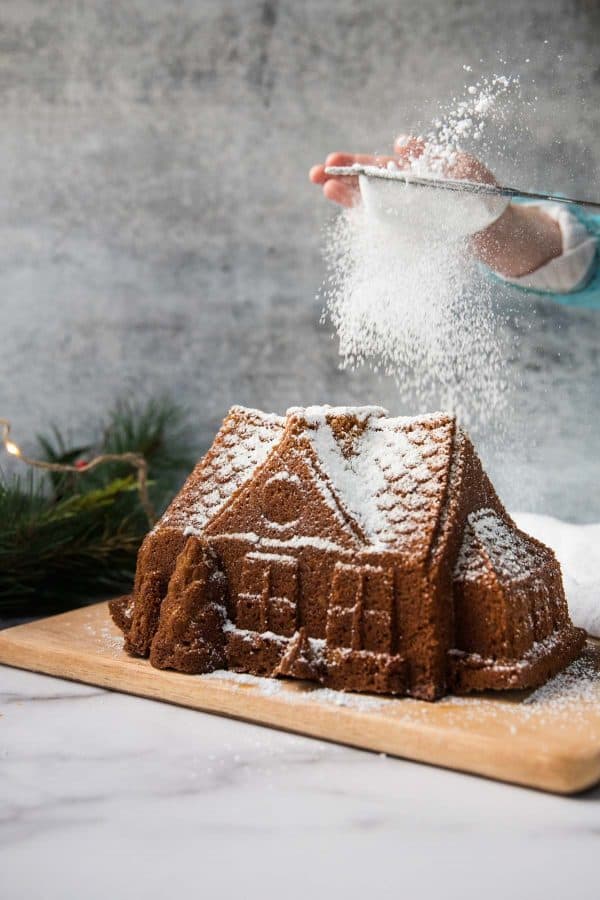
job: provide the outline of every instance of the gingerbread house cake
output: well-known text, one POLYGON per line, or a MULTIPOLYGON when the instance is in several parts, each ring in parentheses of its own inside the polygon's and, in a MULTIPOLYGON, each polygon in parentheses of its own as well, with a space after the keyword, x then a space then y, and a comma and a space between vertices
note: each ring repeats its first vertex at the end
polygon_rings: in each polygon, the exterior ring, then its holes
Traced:
POLYGON ((149 657, 153 666, 201 674, 222 668, 259 675, 308 679, 334 688, 405 695, 431 700, 450 692, 537 687, 578 655, 586 636, 569 619, 558 562, 550 549, 518 530, 500 502, 468 438, 451 416, 443 414, 395 418, 379 407, 294 407, 283 417, 234 406, 228 414, 211 447, 140 549, 133 594, 111 603, 112 617, 125 634, 128 653, 149 657))

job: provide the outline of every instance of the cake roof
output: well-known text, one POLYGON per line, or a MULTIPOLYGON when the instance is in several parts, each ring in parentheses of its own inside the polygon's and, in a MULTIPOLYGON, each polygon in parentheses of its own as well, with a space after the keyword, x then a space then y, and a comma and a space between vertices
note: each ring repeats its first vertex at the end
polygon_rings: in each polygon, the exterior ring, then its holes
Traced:
POLYGON ((166 513, 163 522, 198 533, 222 510, 237 490, 247 483, 285 437, 295 453, 306 458, 315 473, 315 479, 327 500, 333 492, 342 512, 357 525, 366 543, 377 549, 395 549, 412 553, 428 547, 433 536, 444 497, 453 443, 454 418, 443 413, 412 417, 391 417, 382 407, 293 407, 282 417, 236 406, 231 409, 209 452, 197 466, 184 489, 166 513))
POLYGON ((296 409, 287 412, 293 419, 306 424, 302 436, 311 446, 323 476, 350 518, 355 522, 370 545, 382 549, 400 549, 412 552, 418 546, 429 545, 443 496, 452 447, 454 419, 442 413, 416 417, 390 417, 385 409, 377 407, 324 407, 321 412, 312 406, 304 412, 296 409))
POLYGON ((230 410, 209 451, 197 465, 186 483, 156 527, 163 525, 188 528, 192 531, 201 531, 205 526, 225 505, 236 490, 250 479, 255 471, 266 459, 272 449, 282 437, 286 421, 283 417, 235 405, 230 410))

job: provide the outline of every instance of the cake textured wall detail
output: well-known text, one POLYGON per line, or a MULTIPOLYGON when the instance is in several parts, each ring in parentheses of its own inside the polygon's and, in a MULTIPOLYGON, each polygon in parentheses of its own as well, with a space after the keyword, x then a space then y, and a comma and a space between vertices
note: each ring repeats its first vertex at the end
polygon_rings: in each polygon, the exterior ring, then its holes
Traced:
POLYGON ((586 635, 569 620, 559 564, 550 549, 517 529, 500 502, 468 438, 452 417, 441 413, 411 418, 395 418, 379 407, 294 407, 283 417, 235 406, 230 411, 210 448, 140 549, 133 594, 111 602, 111 615, 124 633, 127 652, 149 658, 153 666, 200 674, 223 668, 260 675, 305 678, 336 688, 436 699, 446 692, 536 687, 579 655, 586 635))

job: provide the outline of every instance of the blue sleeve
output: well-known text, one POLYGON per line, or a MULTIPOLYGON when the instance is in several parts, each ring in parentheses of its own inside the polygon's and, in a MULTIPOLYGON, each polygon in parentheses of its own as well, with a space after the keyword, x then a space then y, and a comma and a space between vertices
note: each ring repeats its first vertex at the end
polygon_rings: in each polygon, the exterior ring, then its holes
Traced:
MULTIPOLYGON (((600 271, 599 252, 597 249, 589 280, 582 288, 567 294, 561 294, 535 290, 530 288, 523 288, 516 286, 518 290, 527 293, 545 296, 564 306, 581 307, 600 310, 600 271)), ((600 246, 600 215, 593 215, 586 212, 580 207, 570 206, 570 210, 585 226, 589 232, 597 237, 600 246)))

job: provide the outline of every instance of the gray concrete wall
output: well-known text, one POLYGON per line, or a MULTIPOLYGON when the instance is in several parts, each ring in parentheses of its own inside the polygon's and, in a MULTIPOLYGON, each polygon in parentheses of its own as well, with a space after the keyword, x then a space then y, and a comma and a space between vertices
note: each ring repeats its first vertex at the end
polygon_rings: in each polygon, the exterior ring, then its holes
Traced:
MULTIPOLYGON (((446 100, 464 84, 463 62, 485 71, 498 70, 498 54, 511 57, 510 71, 523 71, 526 90, 539 96, 528 133, 516 119, 515 154, 492 161, 501 176, 529 186, 600 195, 600 15, 594 2, 388 0, 323 2, 290 0, 43 0, 13 0, 0 6, 0 301, 2 305, 2 351, 0 355, 0 412, 13 418, 16 433, 30 441, 37 430, 54 421, 77 437, 119 395, 171 391, 190 407, 199 448, 206 445, 228 405, 236 402, 274 409, 311 402, 380 402, 406 412, 411 402, 394 385, 367 373, 339 372, 336 348, 314 296, 323 277, 321 230, 331 212, 306 180, 306 169, 332 148, 385 149, 396 132, 428 122, 438 99, 446 100)), ((525 308, 512 363, 527 383, 514 415, 528 421, 529 433, 515 453, 527 476, 516 482, 508 457, 487 456, 511 506, 527 505, 578 519, 600 518, 600 500, 589 487, 600 474, 600 314, 565 312, 543 303, 525 308)))

